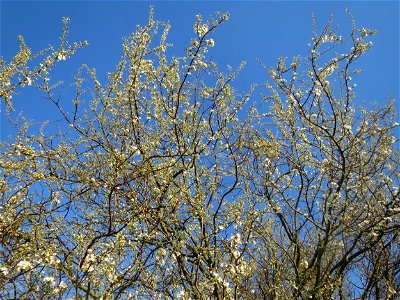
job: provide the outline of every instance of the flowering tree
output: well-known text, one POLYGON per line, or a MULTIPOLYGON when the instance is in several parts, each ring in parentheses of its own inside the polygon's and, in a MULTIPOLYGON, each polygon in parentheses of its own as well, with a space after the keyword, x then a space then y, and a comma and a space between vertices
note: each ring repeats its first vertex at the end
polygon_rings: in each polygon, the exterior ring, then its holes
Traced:
POLYGON ((260 297, 287 299, 289 294, 294 298, 322 299, 328 297, 347 299, 358 297, 362 299, 394 299, 399 286, 399 190, 399 155, 393 130, 399 124, 395 122, 394 102, 370 112, 363 108, 357 111, 351 102, 355 96, 351 77, 361 71, 352 69, 352 64, 363 55, 373 43, 365 41, 374 31, 353 26, 351 34, 352 46, 349 52, 338 56, 331 49, 338 47, 342 38, 332 31, 330 21, 320 34, 314 33, 309 56, 306 60, 308 67, 303 77, 298 76, 299 62, 296 58, 288 67, 282 58, 276 68, 268 71, 275 85, 269 85, 270 94, 264 98, 269 105, 267 117, 268 122, 259 121, 261 134, 254 137, 253 160, 251 176, 252 190, 269 211, 256 231, 256 249, 248 256, 263 258, 257 260, 257 274, 260 297))
POLYGON ((213 31, 228 18, 228 14, 218 14, 207 22, 198 15, 194 27, 195 36, 182 58, 166 56, 168 24, 154 20, 151 11, 148 24, 124 40, 122 58, 106 83, 99 83, 95 69, 83 65, 76 78, 73 105, 64 105, 49 77, 50 68, 59 61, 66 59, 87 42, 68 45, 67 38, 69 20, 65 18, 61 46, 33 54, 20 37, 21 49, 10 63, 1 60, 0 93, 8 108, 12 111, 12 95, 23 85, 35 85, 59 111, 67 126, 60 125, 58 134, 48 134, 45 123, 37 134, 32 134, 29 122, 18 121, 19 133, 12 142, 1 141, 0 165, 2 169, 0 184, 0 297, 7 299, 212 299, 318 299, 325 298, 394 299, 400 287, 399 248, 399 153, 393 133, 395 127, 394 102, 373 111, 355 108, 352 102, 355 96, 351 76, 358 72, 351 66, 372 45, 365 40, 375 32, 354 27, 351 36, 353 47, 345 54, 336 56, 332 50, 342 39, 327 25, 319 35, 315 30, 306 65, 298 58, 289 64, 281 58, 276 68, 266 69, 273 81, 267 87, 263 101, 251 102, 253 87, 247 93, 239 94, 230 86, 240 69, 224 75, 207 56, 208 49, 214 46, 213 31), (35 69, 30 62, 45 57, 35 69))

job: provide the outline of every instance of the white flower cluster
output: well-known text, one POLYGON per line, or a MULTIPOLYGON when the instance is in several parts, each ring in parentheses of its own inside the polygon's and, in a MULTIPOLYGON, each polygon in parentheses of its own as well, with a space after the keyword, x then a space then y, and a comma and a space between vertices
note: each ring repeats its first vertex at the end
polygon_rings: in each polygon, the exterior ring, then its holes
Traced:
POLYGON ((320 97, 321 95, 321 89, 317 88, 315 88, 314 91, 314 93, 316 97, 320 97))
POLYGON ((233 245, 240 245, 242 242, 242 238, 240 233, 236 233, 237 234, 233 234, 231 237, 231 240, 233 245))
POLYGON ((17 270, 20 271, 24 271, 29 270, 32 266, 32 265, 29 261, 23 260, 19 262, 18 262, 17 266, 17 270))
POLYGON ((55 282, 55 278, 51 276, 47 276, 45 277, 44 277, 43 281, 48 284, 52 286, 54 286, 55 282))
POLYGON ((0 272, 4 275, 2 276, 6 276, 10 273, 9 272, 8 268, 3 266, 4 267, 0 267, 0 272))
POLYGON ((215 44, 213 39, 208 39, 207 41, 206 39, 206 44, 210 47, 214 47, 215 44))
POLYGON ((343 37, 332 34, 329 34, 331 35, 323 35, 321 38, 321 42, 323 43, 330 42, 341 41, 343 37))
POLYGON ((362 37, 366 37, 372 35, 373 35, 377 32, 366 28, 362 28, 361 31, 361 35, 362 37))
POLYGON ((178 292, 176 296, 177 296, 177 299, 186 299, 185 296, 185 292, 186 291, 182 290, 178 292))
POLYGON ((209 31, 208 24, 202 24, 198 23, 196 24, 195 25, 195 31, 199 37, 202 37, 203 36, 209 31))
POLYGON ((57 57, 58 60, 66 60, 66 56, 61 52, 59 53, 58 53, 56 57, 57 57))

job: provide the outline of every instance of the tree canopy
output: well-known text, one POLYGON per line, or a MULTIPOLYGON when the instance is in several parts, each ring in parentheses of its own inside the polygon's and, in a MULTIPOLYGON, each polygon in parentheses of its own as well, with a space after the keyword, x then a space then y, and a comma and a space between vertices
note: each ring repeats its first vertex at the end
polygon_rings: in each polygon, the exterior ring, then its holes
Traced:
POLYGON ((400 288, 399 224, 400 219, 398 138, 393 130, 398 126, 394 98, 372 111, 355 104, 354 80, 359 72, 353 64, 369 50, 374 31, 356 26, 355 22, 348 38, 352 45, 344 54, 336 53, 343 41, 330 20, 322 30, 314 29, 308 57, 279 58, 275 67, 261 65, 269 77, 264 84, 256 84, 243 91, 234 89, 234 80, 243 66, 223 73, 208 55, 208 49, 214 46, 213 32, 228 19, 228 13, 219 13, 205 21, 199 14, 193 28, 194 35, 183 57, 170 57, 167 53, 169 24, 155 20, 151 10, 148 23, 124 39, 121 59, 105 83, 100 83, 94 68, 84 65, 77 71, 72 99, 64 99, 50 78, 51 68, 86 46, 87 42, 68 43, 69 19, 65 18, 60 44, 33 54, 20 36, 20 49, 11 61, 0 60, 0 96, 9 111, 13 110, 13 95, 27 85, 35 86, 59 112, 63 123, 44 123, 37 131, 25 115, 10 120, 18 127, 18 134, 11 140, 0 141, 0 298, 9 299, 395 299, 400 288))

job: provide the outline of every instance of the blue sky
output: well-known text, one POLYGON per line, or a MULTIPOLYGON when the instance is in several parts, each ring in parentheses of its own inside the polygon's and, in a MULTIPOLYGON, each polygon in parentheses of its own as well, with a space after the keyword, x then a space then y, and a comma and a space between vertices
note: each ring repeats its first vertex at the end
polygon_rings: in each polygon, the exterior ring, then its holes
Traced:
MULTIPOLYGON (((399 98, 399 1, 393 1, 265 1, 223 1, 219 2, 205 1, 129 1, 71 1, 67 2, 51 1, 34 2, 30 1, 1 1, 1 56, 7 60, 18 50, 17 34, 24 36, 29 47, 34 51, 40 50, 51 44, 57 45, 62 23, 62 17, 71 17, 70 41, 88 40, 90 45, 77 53, 72 59, 62 63, 54 69, 56 75, 68 82, 72 82, 72 76, 83 62, 96 68, 99 75, 112 71, 121 54, 122 38, 135 30, 136 24, 146 25, 150 5, 154 6, 156 19, 170 22, 172 27, 168 41, 174 44, 172 51, 174 55, 182 55, 194 34, 192 29, 196 14, 201 13, 205 18, 217 11, 228 11, 231 16, 229 21, 222 26, 214 33, 215 47, 209 53, 222 69, 227 65, 238 66, 242 60, 247 61, 247 65, 233 85, 240 91, 247 91, 252 82, 262 83, 268 79, 257 59, 267 66, 275 65, 279 57, 283 56, 291 58, 298 55, 305 56, 312 35, 311 14, 316 15, 318 27, 322 28, 332 14, 339 28, 339 32, 349 43, 351 21, 344 9, 349 8, 359 26, 378 30, 378 35, 373 38, 374 47, 356 65, 365 72, 354 81, 357 85, 357 103, 372 103, 383 104, 387 97, 399 98)), ((23 110, 28 117, 38 120, 51 119, 53 110, 30 86, 13 99, 16 110, 23 110)), ((2 102, 1 122, 2 138, 9 132, 5 121, 4 106, 2 102)))

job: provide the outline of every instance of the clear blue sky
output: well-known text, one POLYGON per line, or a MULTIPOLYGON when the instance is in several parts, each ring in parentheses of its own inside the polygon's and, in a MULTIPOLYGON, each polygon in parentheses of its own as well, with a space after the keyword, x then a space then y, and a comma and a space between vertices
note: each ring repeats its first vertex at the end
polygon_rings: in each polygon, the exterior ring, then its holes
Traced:
MULTIPOLYGON (((71 60, 61 63, 54 71, 68 82, 72 82, 72 76, 83 62, 97 69, 99 75, 112 71, 120 56, 122 38, 135 30, 136 24, 146 25, 150 4, 154 6, 156 19, 170 22, 172 27, 168 40, 174 44, 174 55, 182 55, 193 34, 193 26, 195 15, 199 13, 206 17, 217 11, 228 11, 232 17, 214 34, 215 46, 210 53, 215 61, 222 67, 227 65, 238 66, 242 60, 247 61, 247 66, 233 85, 240 91, 246 91, 252 82, 265 82, 267 78, 265 73, 256 61, 257 58, 267 66, 275 65, 280 56, 292 57, 306 54, 308 44, 311 40, 311 13, 316 16, 320 29, 333 14, 335 24, 339 25, 339 32, 348 41, 351 23, 345 9, 349 7, 358 25, 378 30, 378 34, 373 40, 374 46, 357 65, 365 72, 355 80, 359 103, 380 103, 388 97, 399 98, 399 1, 299 1, 295 2, 281 1, 236 2, 232 1, 213 2, 209 1, 161 1, 157 2, 147 1, 71 1, 67 2, 49 1, 36 2, 30 1, 1 1, 1 54, 7 61, 18 50, 17 34, 24 36, 28 45, 34 52, 52 44, 57 45, 63 16, 71 17, 70 41, 88 40, 90 45, 77 53, 71 60)), ((37 97, 38 93, 32 93, 32 89, 23 90, 21 95, 15 97, 13 101, 17 110, 23 109, 26 115, 37 120, 52 119, 52 110, 44 100, 37 97)), ((4 106, 2 102, 1 122, 3 139, 8 131, 4 119, 4 106)))

